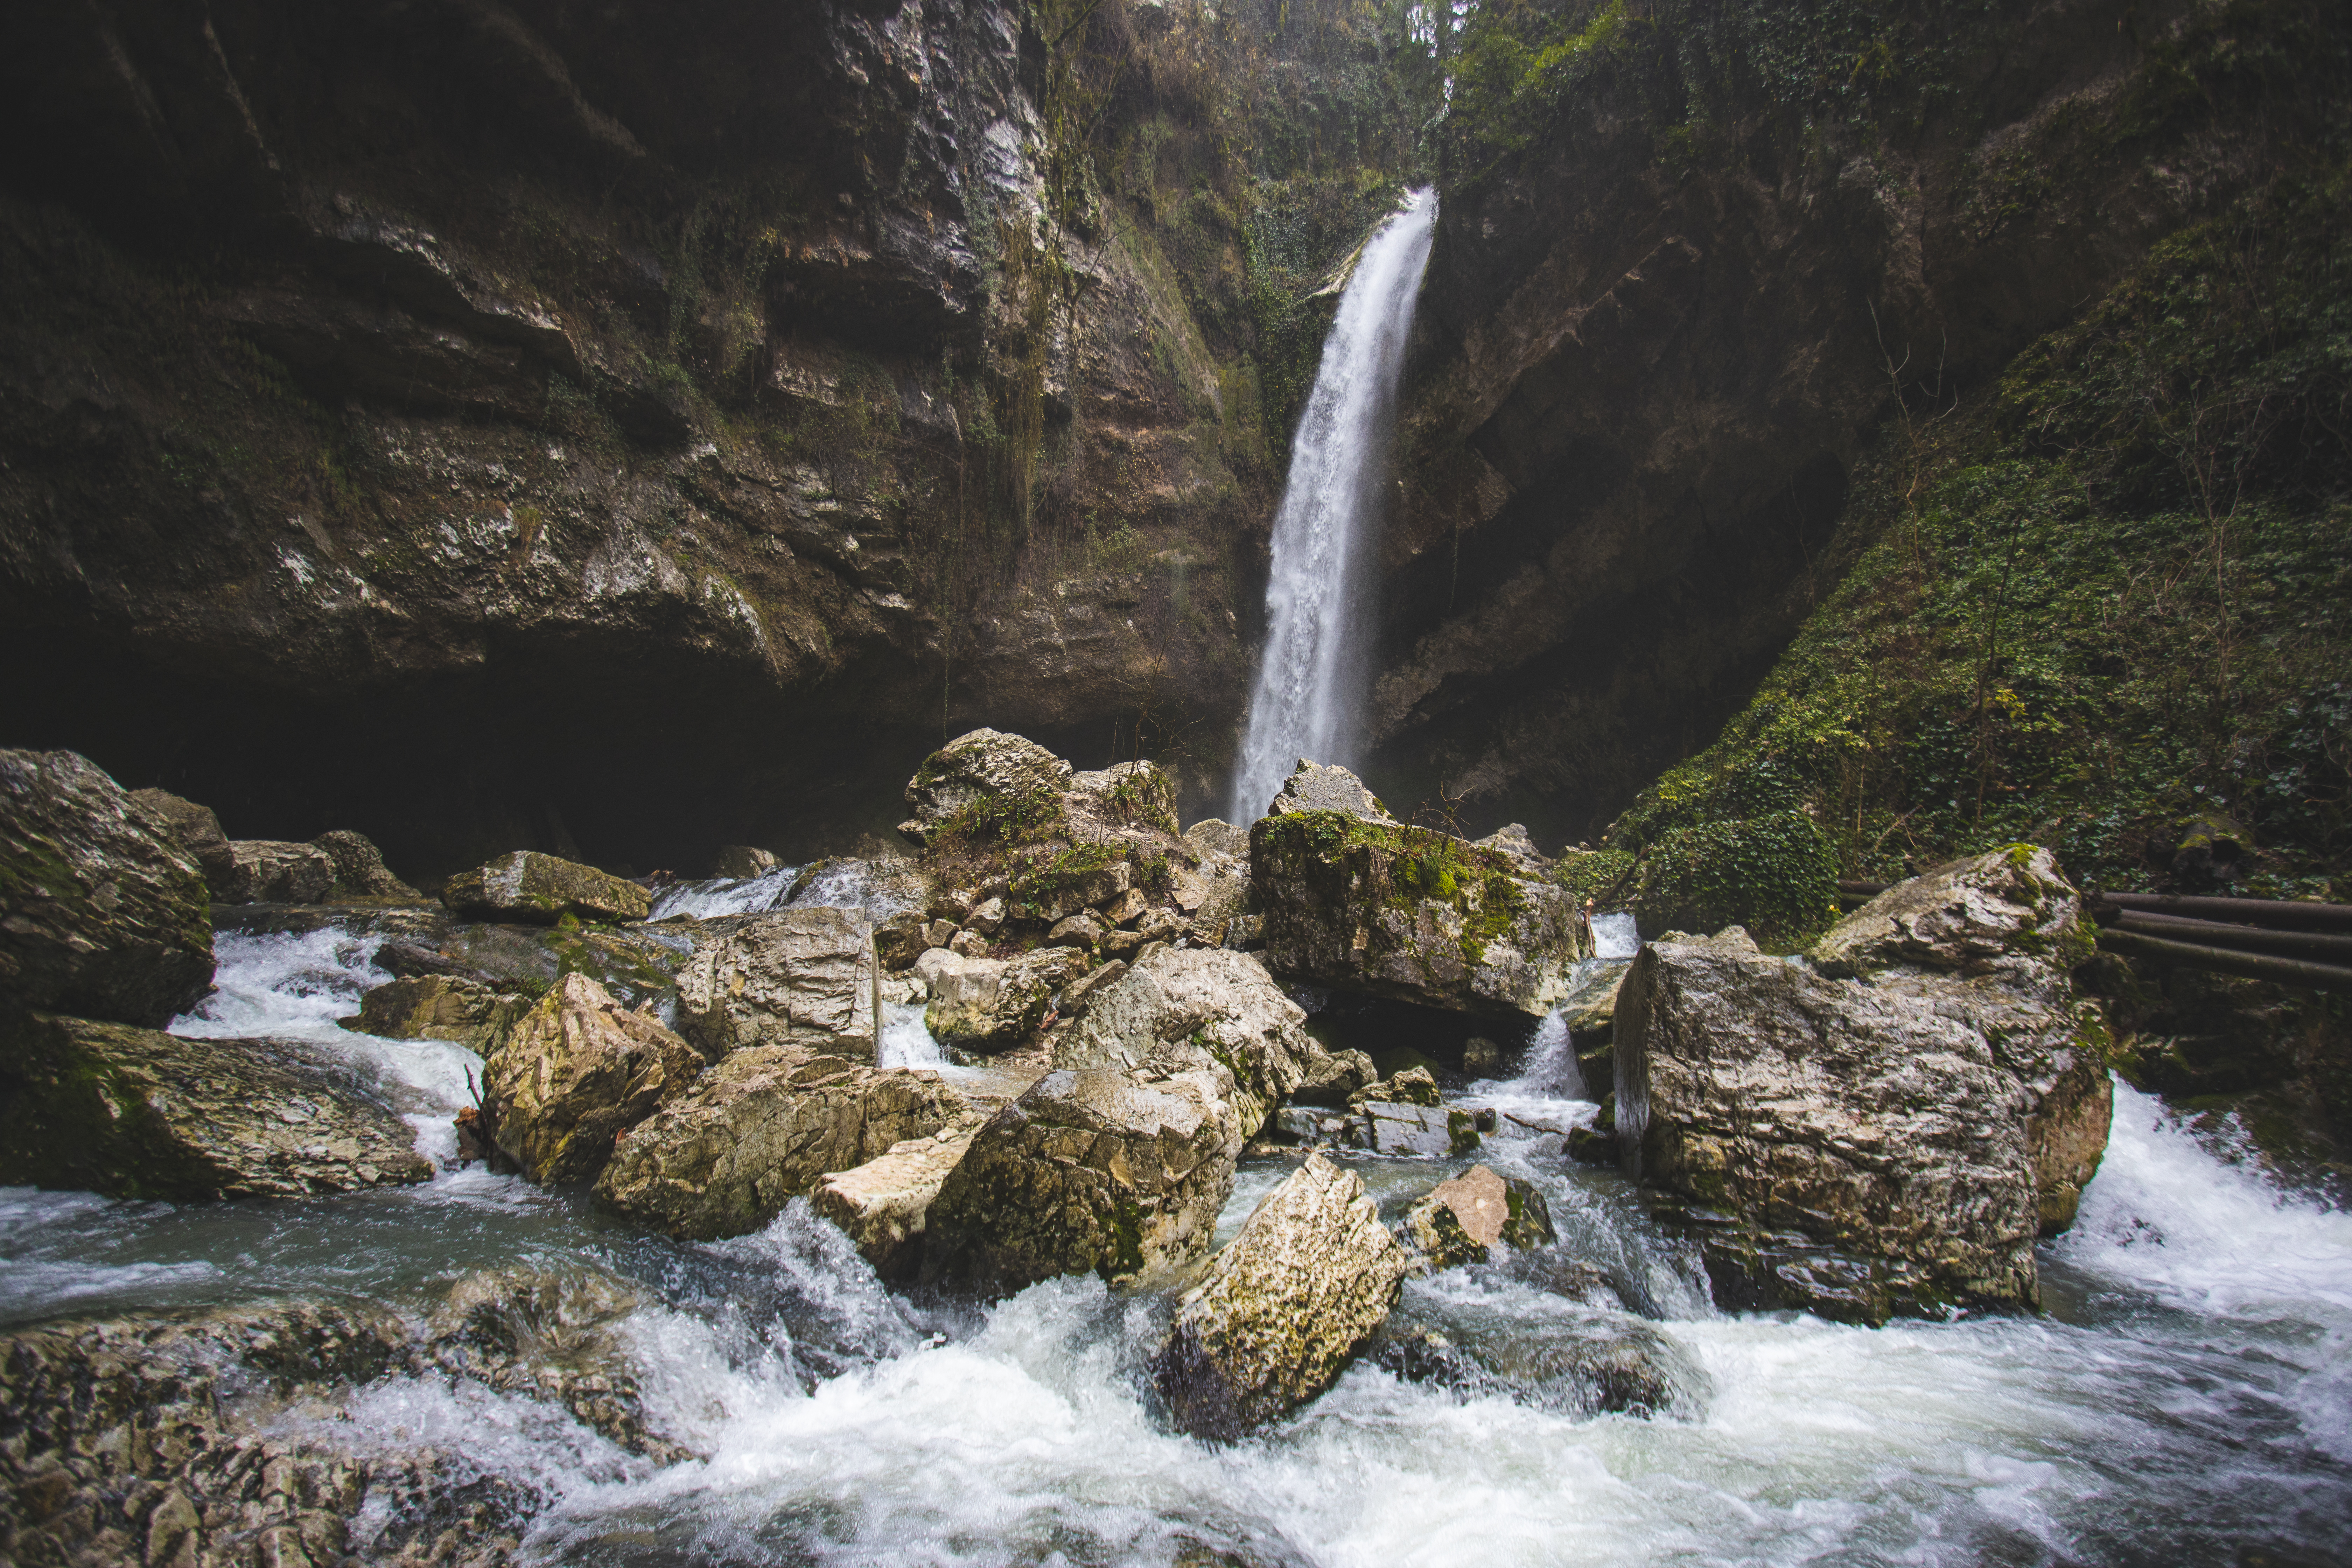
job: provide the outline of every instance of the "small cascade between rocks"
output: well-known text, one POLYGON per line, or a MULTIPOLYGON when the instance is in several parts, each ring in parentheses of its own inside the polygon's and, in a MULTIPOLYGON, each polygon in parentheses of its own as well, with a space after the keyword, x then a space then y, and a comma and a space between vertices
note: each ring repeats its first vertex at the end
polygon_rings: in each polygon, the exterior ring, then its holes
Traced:
POLYGON ((1374 518, 1395 393, 1437 213, 1435 194, 1424 188, 1366 243, 1342 296, 1294 443, 1288 478, 1274 526, 1266 636, 1234 784, 1232 820, 1247 824, 1262 815, 1297 758, 1343 764, 1354 763, 1370 630, 1358 584, 1367 526, 1374 518))

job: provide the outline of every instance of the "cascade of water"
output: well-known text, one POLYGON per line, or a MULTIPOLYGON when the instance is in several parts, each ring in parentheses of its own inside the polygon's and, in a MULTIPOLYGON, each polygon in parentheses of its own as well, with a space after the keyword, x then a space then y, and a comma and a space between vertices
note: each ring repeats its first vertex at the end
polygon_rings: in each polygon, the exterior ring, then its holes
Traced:
POLYGON ((1366 245, 1343 294, 1295 441, 1289 475, 1274 527, 1267 598, 1268 629, 1234 786, 1233 820, 1246 823, 1259 816, 1301 755, 1328 763, 1351 763, 1364 674, 1365 617, 1356 602, 1360 536, 1378 484, 1395 388, 1437 213, 1434 193, 1422 189, 1366 245))

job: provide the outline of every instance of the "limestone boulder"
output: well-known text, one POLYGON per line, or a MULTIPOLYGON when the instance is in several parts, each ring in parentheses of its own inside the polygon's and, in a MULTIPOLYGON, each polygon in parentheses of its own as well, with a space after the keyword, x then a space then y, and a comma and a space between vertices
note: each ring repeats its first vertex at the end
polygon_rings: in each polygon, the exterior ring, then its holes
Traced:
POLYGON ((1247 826, 1212 817, 1200 821, 1184 829, 1182 837, 1194 851, 1205 858, 1221 857, 1245 860, 1249 851, 1249 831, 1247 826))
POLYGON ((427 1180, 432 1168, 415 1150, 415 1130, 371 1095, 347 1068, 326 1053, 289 1041, 184 1038, 127 1026, 33 1014, 9 1020, 0 1039, 0 1184, 98 1191, 112 1196, 179 1200, 317 1194, 427 1180))
POLYGON ((1326 1051, 1318 1045, 1306 1066, 1299 1082, 1291 1094, 1291 1100, 1299 1104, 1337 1108, 1348 1104, 1354 1093, 1379 1082, 1378 1070, 1369 1055, 1360 1050, 1348 1049, 1334 1053, 1326 1051))
POLYGON ((929 1208, 923 1276, 1005 1293, 1063 1273, 1092 1272, 1113 1281, 1162 1277, 1207 1252, 1219 1212, 1232 1190, 1236 1158, 1250 1130, 1231 1074, 1221 1068, 1167 1071, 1148 1067, 1136 1071, 1097 1068, 1052 1070, 983 1125, 929 1208))
POLYGON ((991 801, 1003 810, 1047 812, 1058 808, 1059 798, 1072 779, 1072 765, 1043 746, 1023 737, 982 728, 953 740, 926 759, 906 786, 905 797, 910 814, 898 831, 924 845, 939 828, 991 801))
POLYGON ((1476 847, 1498 853, 1512 863, 1519 875, 1529 878, 1541 878, 1555 863, 1537 849, 1528 830, 1522 824, 1513 823, 1482 838, 1472 841, 1476 847))
POLYGON ((1543 1016, 1569 993, 1583 946, 1576 904, 1565 889, 1522 876, 1507 856, 1426 829, 1370 820, 1338 810, 1316 810, 1263 817, 1252 831, 1251 884, 1263 925, 1266 965, 1279 975, 1452 1010, 1500 1016, 1543 1016))
POLYGON ((1438 1185, 1407 1211, 1401 1227, 1416 1272, 1426 1272, 1487 1260, 1492 1248, 1498 1244, 1524 1250, 1551 1243, 1557 1237, 1541 1191, 1522 1178, 1506 1178, 1482 1163, 1438 1185))
POLYGON ((1273 1110, 1296 1089, 1319 1049, 1305 1029, 1306 1016, 1255 959, 1246 954, 1213 950, 1163 950, 1136 963, 1122 978, 1091 995, 1085 1016, 1055 1048, 1055 1065, 1064 1068, 1132 1071, 1142 1068, 1225 1071, 1233 1079, 1235 1103, 1253 1135, 1273 1110))
POLYGON ((1484 1144, 1474 1112, 1454 1107, 1417 1105, 1377 1100, 1359 1103, 1343 1118, 1330 1140, 1337 1144, 1381 1154, 1436 1159, 1463 1157, 1476 1152, 1484 1144))
POLYGON ((530 998, 517 993, 501 993, 478 981, 440 973, 423 973, 372 988, 362 998, 360 1014, 340 1020, 342 1026, 358 1033, 391 1038, 431 1038, 458 1043, 488 1058, 531 1005, 530 998))
POLYGON ((1106 828, 1139 827, 1174 837, 1181 831, 1174 809, 1177 794, 1175 784, 1165 770, 1148 759, 1118 763, 1105 770, 1074 773, 1066 788, 1066 810, 1083 826, 1089 822, 1106 828))
POLYGON ((1428 1067, 1416 1066, 1401 1070, 1386 1079, 1374 1081, 1357 1090, 1350 1098, 1350 1106, 1359 1107, 1374 1102, 1426 1107, 1436 1107, 1442 1104, 1442 1090, 1428 1067))
POLYGON ((156 787, 131 792, 131 798, 167 823, 174 838, 197 862, 215 898, 224 900, 234 871, 235 857, 217 816, 211 808, 156 787))
POLYGON ((130 797, 100 769, 72 752, 0 751, 0 1002, 155 1027, 191 1007, 210 991, 214 966, 209 896, 202 868, 166 819, 130 797))
POLYGON ((851 1169, 824 1174, 811 1197, 815 1211, 840 1227, 883 1279, 906 1280, 919 1274, 929 1209, 947 1179, 963 1157, 986 1117, 969 1111, 953 1123, 930 1135, 894 1144, 885 1154, 851 1169))
POLYGON ((770 1223, 791 1198, 811 1193, 826 1174, 866 1164, 900 1144, 951 1127, 968 1108, 961 1096, 933 1073, 887 1069, 784 1044, 738 1049, 702 1073, 688 1090, 623 1136, 594 1189, 600 1205, 681 1238, 709 1239, 751 1232, 770 1223))
POLYGON ((970 958, 939 948, 924 952, 914 968, 930 989, 925 1024, 935 1039, 953 1050, 989 1056, 1021 1047, 1034 1038, 1058 992, 1089 969, 1092 961, 1081 948, 1052 946, 1009 960, 970 958))
POLYGON ((877 967, 869 931, 847 910, 818 906, 705 922, 694 952, 678 974, 678 1016, 680 1030, 713 1058, 752 1045, 782 1044, 871 1060, 876 1053, 877 967))
POLYGON ((1198 875, 1202 884, 1200 899, 1181 931, 1196 947, 1218 947, 1229 945, 1239 922, 1252 911, 1252 884, 1246 861, 1204 863, 1198 875))
POLYGON ((2017 844, 1994 852, 1951 862, 1895 885, 1839 921, 1807 954, 1822 973, 1843 977, 1866 976, 1892 968, 1945 973, 1972 978, 1992 978, 2030 995, 2057 1002, 2072 994, 2068 976, 2093 951, 2095 939, 2083 921, 2082 900, 2047 848, 2017 844))
POLYGON ((321 834, 310 842, 327 855, 334 867, 332 896, 344 899, 395 900, 422 903, 423 896, 391 872, 375 845, 364 836, 352 830, 335 830, 321 834))
POLYGON ((898 972, 911 968, 925 950, 934 945, 929 942, 927 928, 929 922, 921 911, 905 910, 888 917, 876 925, 873 935, 874 947, 877 961, 887 972, 898 972))
MULTIPOLYGON (((2025 1307, 2039 1300, 2032 1244, 2042 1227, 2042 1168, 2087 1180, 2084 1161, 2036 1160, 2032 1127, 2036 1100, 2016 1064, 2041 1062, 2053 1087, 2095 1068, 2084 1015, 2008 988, 2000 965, 1973 980, 1948 973, 1883 969, 1868 980, 1839 978, 1760 952, 1737 928, 1713 940, 1654 943, 1632 963, 1618 1005, 1614 1054, 1616 1134, 1628 1173, 1679 1199, 1710 1230, 1706 1245, 1719 1294, 1742 1305, 1795 1304, 1833 1317, 1876 1322, 1897 1311, 1938 1311, 1950 1303, 2025 1307)), ((2082 1107, 2059 1110, 2052 1123, 2080 1131, 2082 1107)), ((2053 1184, 2052 1207, 2072 1204, 2053 1184)))
POLYGON ((1173 1425, 1199 1436, 1230 1440, 1287 1413, 1328 1389, 1394 1306, 1409 1265, 1356 1174, 1310 1154, 1298 1169, 1260 1204, 1237 1236, 1211 1259, 1204 1277, 1180 1299, 1170 1340, 1152 1363, 1152 1379, 1173 1425))
POLYGON ((314 844, 268 840, 238 840, 230 842, 233 859, 224 903, 325 903, 336 889, 336 862, 327 850, 314 844))
POLYGON ((553 1186, 591 1180, 602 1170, 619 1135, 686 1091, 704 1067, 701 1055, 649 1013, 627 1010, 594 980, 570 973, 518 1021, 485 1063, 484 1111, 496 1144, 535 1183, 553 1186))
POLYGON ((1712 1381, 1688 1352, 1660 1328, 1622 1311, 1565 1300, 1549 1301, 1537 1310, 1499 1310, 1483 1303, 1436 1299, 1409 1285, 1404 1298, 1364 1353, 1404 1380, 1447 1389, 1465 1398, 1503 1398, 1577 1419, 1614 1413, 1639 1417, 1700 1415, 1713 1393, 1712 1381))
POLYGON ((1394 825, 1397 820, 1353 772, 1342 766, 1319 764, 1302 758, 1267 808, 1267 815, 1337 812, 1370 822, 1394 825))
POLYGON ((442 902, 462 917, 484 921, 552 925, 568 913, 583 921, 642 921, 651 912, 648 894, 635 884, 593 868, 532 851, 516 851, 451 878, 444 888, 442 902))

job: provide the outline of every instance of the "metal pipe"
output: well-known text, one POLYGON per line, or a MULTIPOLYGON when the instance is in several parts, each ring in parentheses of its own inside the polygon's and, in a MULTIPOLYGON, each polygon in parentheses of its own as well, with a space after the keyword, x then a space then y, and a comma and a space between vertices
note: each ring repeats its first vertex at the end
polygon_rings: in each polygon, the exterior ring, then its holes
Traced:
POLYGON ((2227 973, 2306 988, 2352 994, 2352 968, 2276 956, 2167 941, 2128 931, 2104 929, 2097 939, 2100 948, 2174 966, 2227 973))
POLYGON ((2158 938, 2254 952, 2276 953, 2352 966, 2352 935, 2268 929, 2130 910, 2116 911, 2111 918, 2102 910, 2102 924, 2158 938))

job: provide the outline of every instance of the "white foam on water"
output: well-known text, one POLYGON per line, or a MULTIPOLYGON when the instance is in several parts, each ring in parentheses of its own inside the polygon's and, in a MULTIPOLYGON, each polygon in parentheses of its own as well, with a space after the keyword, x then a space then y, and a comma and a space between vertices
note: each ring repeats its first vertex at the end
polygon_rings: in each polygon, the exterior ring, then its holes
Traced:
POLYGON ((704 919, 728 915, 765 912, 780 907, 791 890, 802 868, 782 866, 759 877, 746 879, 718 878, 679 882, 668 888, 654 903, 648 918, 656 921, 684 914, 704 919))
POLYGON ((1589 921, 1594 942, 1594 957, 1601 959, 1624 959, 1637 956, 1642 946, 1634 914, 1628 910, 1592 914, 1589 921))
POLYGON ((2083 1200, 2074 1228, 2057 1244, 2060 1256, 2105 1279, 2132 1285, 2182 1306, 2218 1316, 2264 1318, 2320 1309, 2352 1314, 2352 1215, 2311 1198, 2281 1192, 2251 1165, 2231 1164, 2216 1157, 2158 1100, 2118 1080, 2108 1150, 2083 1200))
POLYGON ((877 1044, 877 1065, 884 1068, 943 1069, 951 1067, 942 1048, 928 1029, 924 1005, 884 1002, 884 1016, 877 1044))

